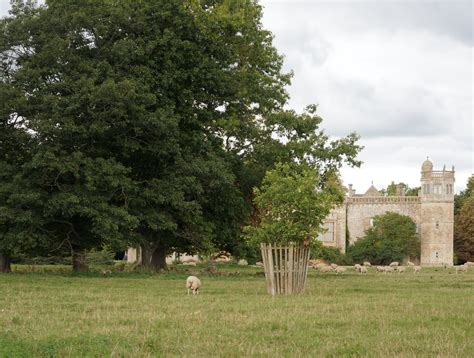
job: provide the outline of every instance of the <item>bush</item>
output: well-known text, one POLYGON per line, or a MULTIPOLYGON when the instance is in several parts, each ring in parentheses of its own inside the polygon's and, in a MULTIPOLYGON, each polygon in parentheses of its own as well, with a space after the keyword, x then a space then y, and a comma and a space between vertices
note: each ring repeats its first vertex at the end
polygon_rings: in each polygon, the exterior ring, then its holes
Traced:
POLYGON ((92 249, 86 253, 86 261, 88 265, 93 265, 91 266, 100 265, 114 265, 114 261, 115 253, 110 247, 105 246, 100 250, 92 249))
POLYGON ((369 261, 374 264, 380 264, 385 265, 395 261, 401 261, 407 258, 418 258, 420 254, 420 242, 419 237, 416 233, 416 225, 410 217, 392 212, 387 212, 386 214, 374 217, 374 226, 367 231, 365 237, 359 240, 348 248, 347 255, 351 257, 354 262, 360 263, 364 261, 369 261))
POLYGON ((325 247, 321 245, 319 248, 312 245, 311 252, 311 259, 320 259, 330 263, 335 263, 339 265, 350 265, 352 260, 338 249, 331 247, 325 247))

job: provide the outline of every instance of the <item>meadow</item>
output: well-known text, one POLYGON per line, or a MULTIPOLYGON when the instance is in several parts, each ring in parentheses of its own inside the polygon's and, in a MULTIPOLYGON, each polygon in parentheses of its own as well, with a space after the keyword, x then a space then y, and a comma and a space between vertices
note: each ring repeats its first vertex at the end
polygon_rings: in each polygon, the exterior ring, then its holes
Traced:
POLYGON ((219 267, 220 275, 200 275, 203 284, 201 294, 187 297, 185 286, 186 272, 153 274, 139 273, 114 273, 109 277, 94 274, 72 275, 67 268, 60 269, 44 267, 39 273, 17 266, 13 274, 0 274, 0 357, 71 357, 86 356, 90 357, 219 356, 237 357, 246 356, 318 356, 351 357, 355 356, 450 357, 472 357, 474 353, 474 268, 466 274, 454 274, 454 270, 424 268, 420 275, 414 275, 412 271, 402 274, 376 274, 374 268, 365 276, 351 272, 341 276, 310 271, 306 292, 302 295, 273 297, 267 295, 264 280, 258 268, 243 268, 231 265, 219 267), (225 275, 237 271, 240 275, 225 275))

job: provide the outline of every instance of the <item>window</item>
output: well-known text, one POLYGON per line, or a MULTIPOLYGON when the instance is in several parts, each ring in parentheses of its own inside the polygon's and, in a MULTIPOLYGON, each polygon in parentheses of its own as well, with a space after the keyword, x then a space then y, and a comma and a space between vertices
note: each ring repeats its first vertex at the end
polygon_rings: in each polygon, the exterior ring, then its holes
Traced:
POLYGON ((327 230, 326 231, 318 235, 317 239, 324 242, 330 242, 334 241, 334 222, 323 223, 323 228, 327 230))
POLYGON ((424 184, 423 187, 423 194, 429 194, 430 192, 430 185, 428 184, 424 184))
POLYGON ((420 226, 420 224, 416 224, 416 233, 419 234, 420 226))
POLYGON ((436 194, 442 194, 442 185, 440 184, 434 184, 433 187, 433 193, 436 194))
POLYGON ((436 229, 439 229, 439 221, 436 221, 436 229))
POLYGON ((446 193, 448 194, 452 194, 453 192, 453 188, 452 184, 446 184, 446 193))
POLYGON ((436 258, 440 257, 438 256, 438 252, 436 252, 435 256, 436 254, 436 258))
POLYGON ((369 227, 373 227, 374 225, 374 223, 373 218, 370 218, 369 221, 369 227))

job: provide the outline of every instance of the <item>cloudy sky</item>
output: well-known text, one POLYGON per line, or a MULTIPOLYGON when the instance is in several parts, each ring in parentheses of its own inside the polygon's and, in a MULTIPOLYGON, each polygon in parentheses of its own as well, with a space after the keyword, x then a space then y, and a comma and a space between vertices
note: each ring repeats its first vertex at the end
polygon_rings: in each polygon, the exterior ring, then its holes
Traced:
MULTIPOLYGON (((442 169, 443 165, 456 166, 456 190, 463 189, 474 167, 473 80, 473 4, 472 0, 458 1, 454 0, 432 1, 421 0, 375 1, 263 0, 264 12, 264 26, 273 32, 275 45, 285 57, 285 69, 294 71, 293 85, 288 89, 291 96, 290 106, 299 111, 311 103, 316 103, 327 133, 336 137, 355 131, 361 135, 361 143, 366 147, 359 157, 365 162, 360 169, 343 168, 343 178, 346 184, 352 183, 359 193, 365 192, 372 180, 377 188, 386 187, 392 180, 406 182, 411 186, 418 186, 421 164, 428 155, 434 163, 435 169, 442 169)), ((9 5, 9 0, 0 0, 0 15, 6 15, 9 5)))
POLYGON ((456 189, 463 189, 474 167, 473 148, 473 1, 382 1, 367 1, 269 0, 261 2, 264 6, 264 26, 274 32, 274 44, 285 57, 285 68, 294 71, 293 85, 289 89, 291 97, 290 107, 300 110, 309 103, 316 103, 326 131, 332 136, 342 136, 352 131, 359 133, 365 148, 359 157, 365 162, 360 169, 343 169, 343 178, 346 184, 353 183, 358 192, 365 192, 373 180, 375 186, 381 189, 393 181, 402 181, 414 186, 419 185, 421 163, 429 156, 436 168, 456 166, 456 189))

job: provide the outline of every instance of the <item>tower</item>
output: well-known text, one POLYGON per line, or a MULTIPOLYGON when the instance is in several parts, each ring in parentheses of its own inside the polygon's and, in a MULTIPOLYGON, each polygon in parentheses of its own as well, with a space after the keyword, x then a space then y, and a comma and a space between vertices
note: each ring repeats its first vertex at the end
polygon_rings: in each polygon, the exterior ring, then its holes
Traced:
POLYGON ((428 159, 423 162, 421 171, 420 216, 421 261, 421 265, 434 265, 453 264, 453 238, 454 216, 454 193, 453 189, 455 177, 454 165, 451 171, 446 170, 445 166, 442 171, 434 171, 432 162, 428 159))

